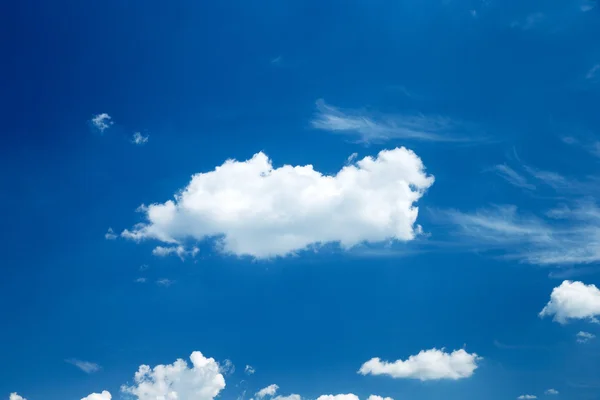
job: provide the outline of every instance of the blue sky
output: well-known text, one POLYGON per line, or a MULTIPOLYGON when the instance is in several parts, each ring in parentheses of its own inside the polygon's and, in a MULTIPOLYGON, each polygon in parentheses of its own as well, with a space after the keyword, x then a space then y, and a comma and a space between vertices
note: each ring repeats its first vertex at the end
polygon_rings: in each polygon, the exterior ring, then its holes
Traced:
POLYGON ((0 397, 12 400, 172 400, 288 400, 311 399, 328 400, 435 399, 600 398, 600 289, 600 207, 597 203, 600 154, 600 8, 595 1, 307 1, 223 2, 109 0, 101 2, 13 2, 5 7, 3 31, 1 183, 0 205, 3 211, 0 354, 2 369, 0 397))

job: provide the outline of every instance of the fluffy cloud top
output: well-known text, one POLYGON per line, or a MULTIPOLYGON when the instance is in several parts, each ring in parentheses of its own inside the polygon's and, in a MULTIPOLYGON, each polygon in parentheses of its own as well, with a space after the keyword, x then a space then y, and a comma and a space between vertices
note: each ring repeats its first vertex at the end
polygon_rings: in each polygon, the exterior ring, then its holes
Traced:
POLYGON ((560 393, 555 389, 552 388, 545 391, 546 396, 547 395, 557 395, 560 393))
POLYGON ((576 339, 578 343, 586 343, 596 337, 594 334, 587 332, 581 331, 576 334, 576 339))
POLYGON ((149 136, 147 135, 145 136, 143 135, 139 132, 135 132, 132 137, 132 143, 136 144, 137 145, 142 145, 148 142, 149 138, 149 136))
POLYGON ((102 393, 93 393, 86 397, 81 399, 82 400, 111 400, 112 398, 111 394, 107 391, 102 391, 102 393))
POLYGON ((11 393, 9 396, 9 400, 28 400, 21 396, 16 393, 11 393))
POLYGON ((261 399, 267 396, 274 396, 279 388, 277 384, 272 384, 260 390, 256 393, 256 397, 260 399, 261 399))
POLYGON ((102 113, 95 115, 91 120, 92 126, 99 130, 101 133, 103 132, 110 127, 113 123, 111 116, 106 113, 102 113))
POLYGON ((199 173, 193 176, 190 183, 175 198, 164 203, 140 207, 146 218, 146 222, 136 225, 133 230, 124 230, 122 236, 133 240, 154 239, 173 245, 179 245, 187 239, 199 240, 217 237, 220 248, 227 253, 264 258, 286 255, 304 249, 313 244, 338 243, 345 249, 364 242, 380 242, 392 239, 406 241, 413 239, 420 229, 416 222, 418 210, 414 205, 434 182, 434 178, 426 174, 422 160, 413 152, 403 147, 379 152, 377 157, 366 157, 344 167, 334 175, 326 175, 314 170, 313 165, 299 166, 285 165, 275 169, 270 159, 261 151, 246 161, 229 160, 211 172, 199 173))
POLYGON ((393 398, 389 397, 384 397, 376 395, 371 395, 366 399, 369 400, 394 400, 393 398))
POLYGON ((537 396, 533 395, 531 395, 525 394, 527 395, 522 395, 517 398, 517 399, 522 400, 537 399, 537 396))
POLYGON ((411 356, 406 360, 398 360, 394 362, 390 362, 382 361, 378 358, 374 358, 364 363, 358 372, 363 375, 387 375, 393 378, 397 378, 418 379, 422 381, 446 379, 456 380, 470 377, 478 366, 476 362, 482 359, 475 353, 471 354, 467 353, 464 349, 456 350, 451 353, 446 353, 443 349, 439 350, 435 349, 425 350, 420 352, 416 355, 411 356))
POLYGON ((359 400, 359 399, 356 395, 352 394, 339 394, 335 395, 322 395, 317 398, 317 400, 359 400))
POLYGON ((200 351, 194 351, 190 357, 192 365, 190 369, 184 360, 180 359, 169 365, 158 365, 153 368, 147 365, 141 365, 134 378, 135 386, 122 386, 121 390, 125 393, 133 395, 137 400, 178 399, 213 400, 225 386, 225 380, 220 371, 218 363, 212 358, 205 358, 200 351))
POLYGON ((595 320, 595 317, 600 315, 600 290, 593 284, 587 285, 578 281, 572 282, 565 279, 561 285, 553 289, 550 300, 540 313, 540 317, 553 316, 553 320, 561 324, 565 324, 572 319, 586 319, 595 320))

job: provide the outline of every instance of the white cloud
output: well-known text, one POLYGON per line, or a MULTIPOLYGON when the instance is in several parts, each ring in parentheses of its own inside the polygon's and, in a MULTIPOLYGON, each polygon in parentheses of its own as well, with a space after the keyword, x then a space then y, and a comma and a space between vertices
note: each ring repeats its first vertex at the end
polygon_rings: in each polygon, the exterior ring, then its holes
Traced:
POLYGON ((111 400, 112 398, 111 394, 107 391, 102 391, 102 393, 93 393, 86 397, 81 399, 82 400, 111 400))
POLYGON ((465 129, 450 119, 437 116, 412 115, 408 116, 382 116, 378 118, 368 115, 364 112, 349 110, 343 110, 327 104, 321 99, 316 102, 317 111, 311 123, 314 128, 340 134, 354 135, 360 137, 362 142, 381 142, 393 139, 411 139, 429 141, 466 141, 470 139, 457 133, 465 129))
POLYGON ((89 374, 99 371, 102 368, 97 364, 92 362, 84 361, 76 359, 69 359, 64 361, 75 366, 85 372, 89 374))
POLYGON ((140 133, 142 132, 135 132, 132 137, 132 143, 136 144, 137 145, 142 145, 148 142, 149 138, 149 134, 145 136, 140 133))
POLYGON ((588 71, 586 75, 586 79, 590 80, 595 78, 599 70, 600 72, 600 64, 596 64, 588 71))
POLYGON ((595 8, 596 6, 596 1, 592 0, 585 0, 581 3, 580 7, 581 11, 586 12, 591 10, 595 8))
POLYGON ((136 225, 132 231, 125 230, 121 236, 134 240, 153 239, 178 246, 186 239, 202 240, 208 238, 215 238, 221 250, 226 253, 263 258, 287 255, 314 245, 337 242, 345 249, 365 242, 376 243, 389 240, 410 241, 420 232, 420 226, 415 226, 419 208, 414 205, 434 182, 434 178, 426 174, 422 160, 413 152, 403 147, 380 152, 376 158, 367 157, 344 167, 335 175, 323 175, 310 165, 273 167, 268 157, 262 151, 246 161, 229 160, 213 171, 194 175, 189 185, 172 199, 164 203, 139 207, 145 214, 147 222, 136 225))
POLYGON ((578 343, 586 343, 596 337, 597 336, 593 334, 588 332, 581 331, 576 334, 576 339, 578 343))
POLYGON ((384 397, 376 395, 371 395, 366 399, 369 400, 394 400, 393 398, 389 397, 384 397))
POLYGON ((168 279, 164 278, 156 281, 156 284, 160 286, 168 287, 171 286, 174 282, 175 281, 168 279))
POLYGON ((284 396, 277 396, 272 399, 273 400, 301 400, 301 396, 297 394, 290 394, 292 395, 284 396))
POLYGON ((537 399, 537 396, 533 395, 528 395, 527 393, 526 395, 522 395, 516 398, 520 400, 537 399))
POLYGON ((106 113, 102 113, 94 116, 91 120, 92 126, 99 130, 101 133, 103 132, 110 127, 113 123, 112 118, 106 113))
POLYGON ((115 240, 118 236, 113 230, 111 227, 109 227, 107 232, 105 235, 105 239, 110 240, 115 240))
POLYGON ((520 21, 514 21, 511 25, 512 28, 519 28, 523 30, 529 30, 538 27, 543 20, 547 19, 543 13, 537 12, 538 13, 533 13, 527 16, 524 20, 520 21))
POLYGON ((247 375, 251 375, 255 373, 255 369, 250 365, 246 365, 244 371, 247 375))
POLYGON ((500 176, 508 182, 514 186, 530 190, 535 190, 535 185, 528 183, 527 179, 513 169, 508 166, 504 164, 500 164, 493 167, 492 170, 496 172, 500 176))
POLYGON ((545 391, 546 396, 547 395, 557 395, 560 393, 555 389, 552 388, 545 391))
POLYGON ((322 395, 317 398, 317 400, 359 400, 359 399, 356 395, 352 394, 339 394, 335 395, 322 395))
POLYGON ((255 395, 257 398, 261 399, 267 396, 274 396, 279 388, 279 386, 275 384, 272 384, 268 386, 259 390, 255 395))
POLYGON ((496 206, 469 213, 454 211, 447 211, 440 214, 441 217, 458 226, 463 234, 472 238, 472 245, 492 249, 497 248, 508 252, 507 257, 538 265, 557 265, 591 263, 600 261, 600 210, 597 205, 589 201, 579 201, 571 208, 564 206, 549 210, 546 214, 547 219, 518 212, 516 206, 496 206))
POLYGON ((191 250, 187 250, 184 246, 179 245, 177 246, 169 246, 171 247, 158 246, 153 249, 152 254, 156 256, 163 257, 170 255, 177 255, 180 259, 184 260, 187 255, 192 257, 196 256, 199 251, 198 247, 193 247, 191 250))
POLYGON ((223 375, 227 376, 233 374, 235 371, 235 366, 231 360, 227 359, 225 359, 221 365, 220 363, 220 371, 223 375))
POLYGON ((134 377, 135 386, 122 386, 122 392, 133 395, 138 400, 175 399, 213 400, 225 387, 225 380, 219 369, 218 363, 212 358, 206 358, 198 351, 194 351, 190 357, 192 364, 191 369, 184 360, 180 359, 169 365, 158 365, 153 368, 147 365, 140 366, 134 377))
POLYGON ((9 396, 9 400, 28 400, 21 396, 16 393, 11 393, 9 396))
POLYGON ((411 356, 406 360, 398 360, 394 362, 390 362, 382 361, 378 358, 374 358, 364 363, 358 372, 363 375, 387 375, 393 378, 418 379, 422 381, 446 379, 456 380, 470 377, 478 366, 477 362, 483 358, 474 353, 472 354, 467 353, 464 349, 456 350, 451 353, 447 353, 443 350, 434 349, 424 350, 415 355, 411 356))
POLYGON ((540 313, 540 317, 553 316, 553 320, 561 324, 565 324, 572 319, 586 319, 591 320, 600 315, 600 290, 593 284, 587 285, 578 281, 573 282, 565 280, 561 285, 553 289, 550 300, 540 313))
POLYGON ((139 278, 138 278, 134 281, 137 283, 144 283, 148 280, 145 278, 141 277, 139 278))

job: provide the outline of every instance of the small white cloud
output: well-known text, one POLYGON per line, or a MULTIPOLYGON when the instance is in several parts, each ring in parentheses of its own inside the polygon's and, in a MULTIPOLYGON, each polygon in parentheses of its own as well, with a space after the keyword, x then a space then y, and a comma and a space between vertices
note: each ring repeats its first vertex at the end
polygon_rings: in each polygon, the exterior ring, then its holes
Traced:
POLYGON ((561 285, 553 289, 550 300, 540 313, 539 317, 553 316, 553 320, 561 324, 565 324, 574 319, 586 319, 591 320, 600 315, 600 290, 593 284, 587 285, 578 281, 572 282, 565 279, 561 285))
POLYGON ((578 343, 586 343, 596 337, 594 334, 587 332, 581 331, 576 334, 576 339, 578 343))
POLYGON ((144 271, 148 269, 149 267, 150 266, 146 264, 142 264, 139 268, 139 271, 144 271))
POLYGON ((142 277, 138 278, 134 281, 137 283, 144 283, 148 280, 146 278, 142 277))
POLYGON ((483 359, 474 353, 472 354, 467 353, 464 349, 456 350, 451 353, 444 352, 444 349, 439 350, 434 348, 429 350, 424 350, 415 355, 411 356, 406 360, 398 360, 394 362, 390 362, 382 361, 378 358, 374 358, 364 363, 358 372, 363 375, 387 375, 393 378, 418 379, 422 381, 446 379, 455 380, 471 377, 478 366, 477 362, 483 359))
POLYGON ((15 392, 9 394, 9 400, 28 400, 23 397, 19 395, 15 392))
POLYGON ((244 371, 247 375, 253 375, 255 373, 255 369, 250 365, 246 365, 244 371))
POLYGON ((600 72, 600 64, 596 64, 588 71, 586 75, 586 79, 590 80, 595 78, 598 72, 599 70, 600 72))
POLYGON ((191 369, 184 360, 180 359, 169 365, 158 365, 153 368, 147 365, 140 366, 134 377, 135 384, 131 386, 123 385, 120 390, 124 393, 135 396, 136 400, 176 399, 213 400, 225 387, 225 380, 220 371, 218 363, 212 358, 206 358, 200 352, 196 351, 189 356, 192 363, 191 369))
POLYGON ((537 399, 537 396, 533 395, 531 395, 525 394, 527 395, 522 395, 518 397, 517 398, 517 399, 522 400, 537 399))
POLYGON ((233 374, 235 371, 235 366, 230 359, 225 359, 221 365, 220 363, 220 370, 222 374, 226 376, 229 375, 233 374))
POLYGON ((325 103, 321 98, 317 103, 317 112, 310 124, 316 129, 328 131, 333 133, 359 136, 362 142, 368 143, 373 142, 382 142, 393 139, 411 139, 427 141, 467 141, 466 137, 459 137, 457 133, 465 129, 449 119, 437 116, 410 115, 406 116, 382 116, 378 118, 368 115, 364 112, 349 110, 343 110, 325 103))
POLYGON ((317 398, 317 400, 359 400, 358 396, 354 395, 356 394, 347 394, 327 395, 322 395, 317 398))
POLYGON ((394 400, 393 398, 389 397, 384 397, 376 395, 371 395, 366 399, 369 400, 394 400))
POLYGON ((95 393, 91 394, 86 397, 81 399, 82 400, 111 400, 112 398, 111 394, 107 391, 103 391, 100 393, 95 393))
POLYGON ((180 259, 184 260, 187 255, 192 257, 196 256, 199 251, 198 247, 194 247, 190 250, 186 250, 184 246, 178 245, 180 246, 163 247, 165 246, 158 246, 153 249, 152 254, 156 256, 163 257, 170 255, 177 255, 180 259))
POLYGON ((110 240, 115 240, 118 236, 113 230, 113 229, 109 227, 107 232, 105 234, 105 239, 110 240))
POLYGON ((261 399, 267 396, 274 396, 279 388, 279 386, 275 384, 272 384, 268 386, 259 390, 255 395, 258 399, 261 399))
POLYGON ((552 388, 545 391, 546 396, 547 395, 557 395, 560 393, 555 389, 552 388))
POLYGON ((296 394, 290 394, 292 395, 282 396, 278 395, 278 396, 272 398, 272 400, 300 400, 302 399, 300 395, 296 394))
POLYGON ((112 118, 106 113, 102 113, 94 116, 91 120, 92 126, 94 127, 102 133, 107 129, 113 124, 112 118))
POLYGON ((85 372, 89 374, 99 371, 102 368, 97 364, 92 362, 84 361, 76 359, 69 359, 64 361, 75 366, 85 372))
POLYGON ((164 278, 156 281, 156 284, 160 286, 167 287, 168 287, 175 283, 174 281, 169 279, 164 278))
POLYGON ((413 152, 405 148, 381 151, 376 157, 367 157, 344 167, 335 175, 325 175, 315 170, 312 165, 300 166, 285 165, 274 169, 270 159, 262 152, 246 161, 227 161, 213 171, 194 175, 190 183, 171 200, 161 204, 139 207, 148 221, 123 232, 122 236, 131 240, 155 239, 174 247, 155 248, 156 255, 178 254, 184 241, 211 239, 216 241, 219 249, 225 253, 263 258, 284 256, 322 244, 335 243, 346 249, 365 243, 380 243, 392 240, 411 241, 422 231, 416 223, 419 209, 415 204, 434 182, 433 176, 427 175, 421 159, 413 152))
POLYGON ((142 132, 135 132, 132 137, 132 143, 136 144, 137 145, 142 145, 148 142, 149 138, 149 134, 145 136, 140 133, 142 132))

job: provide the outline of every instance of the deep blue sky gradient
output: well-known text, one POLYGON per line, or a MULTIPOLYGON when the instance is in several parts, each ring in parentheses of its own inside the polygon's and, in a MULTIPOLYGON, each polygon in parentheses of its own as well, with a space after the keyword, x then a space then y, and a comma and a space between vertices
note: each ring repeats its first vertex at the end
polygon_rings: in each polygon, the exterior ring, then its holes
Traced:
MULTIPOLYGON (((451 246, 413 246, 414 254, 375 257, 328 252, 257 262, 202 250, 196 261, 152 257, 152 244, 104 240, 106 228, 127 229, 141 219, 135 210, 141 203, 163 202, 186 185, 193 173, 209 171, 229 158, 244 160, 262 149, 277 166, 313 164, 318 171, 334 174, 354 151, 361 157, 403 144, 417 152, 436 181, 420 202, 419 222, 434 240, 451 236, 429 211, 441 209, 474 210, 492 203, 512 203, 535 212, 548 205, 485 170, 517 155, 527 163, 575 177, 598 174, 598 159, 576 146, 567 146, 560 138, 568 135, 591 138, 600 132, 600 85, 584 77, 600 59, 600 9, 583 12, 575 1, 421 1, 158 1, 154 0, 52 1, 23 0, 4 4, 2 14, 0 197, 2 216, 0 315, 1 397, 15 390, 32 400, 72 400, 106 388, 118 399, 120 385, 131 380, 139 364, 169 363, 198 349, 217 360, 231 359, 238 368, 221 397, 234 400, 244 388, 235 386, 243 378, 250 393, 276 382, 283 392, 313 397, 326 393, 382 394, 399 399, 501 400, 554 387, 567 399, 599 398, 600 346, 593 342, 584 347, 574 342, 574 334, 583 329, 600 333, 597 327, 576 323, 564 327, 537 317, 559 280, 548 278, 549 270, 451 246), (399 140, 360 146, 347 137, 313 129, 310 124, 320 98, 338 107, 390 114, 415 113, 443 115, 468 124, 470 131, 490 140, 468 145, 399 140), (485 358, 472 378, 454 382, 417 382, 356 375, 359 366, 373 356, 396 360, 433 347, 455 349, 465 346, 485 358), (89 126, 91 116, 107 111, 116 123, 101 135, 89 126), (71 358, 89 360, 102 365, 102 371, 88 376, 63 360, 71 358), (149 133, 148 145, 137 147, 128 142, 132 131, 149 133), (544 18, 529 30, 516 25, 537 12, 544 18), (176 281, 168 289, 151 283, 163 277, 176 281), (254 366, 258 373, 248 379, 242 372, 245 363, 254 366), (149 278, 146 284, 133 283, 139 275, 149 278)), ((593 270, 581 278, 587 283, 600 283, 600 270, 593 270)))

